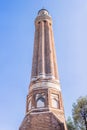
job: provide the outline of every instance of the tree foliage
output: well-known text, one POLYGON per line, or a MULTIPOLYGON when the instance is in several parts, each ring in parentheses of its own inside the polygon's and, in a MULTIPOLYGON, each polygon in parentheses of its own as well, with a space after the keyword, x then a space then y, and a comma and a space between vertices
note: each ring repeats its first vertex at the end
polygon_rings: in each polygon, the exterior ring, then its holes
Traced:
POLYGON ((76 130, 75 126, 71 118, 69 117, 67 120, 67 126, 68 130, 76 130))
POLYGON ((81 97, 77 99, 77 102, 73 104, 72 115, 74 122, 75 125, 77 129, 75 130, 85 130, 85 123, 83 118, 81 114, 82 110, 84 110, 85 109, 87 113, 87 96, 83 97, 81 97))

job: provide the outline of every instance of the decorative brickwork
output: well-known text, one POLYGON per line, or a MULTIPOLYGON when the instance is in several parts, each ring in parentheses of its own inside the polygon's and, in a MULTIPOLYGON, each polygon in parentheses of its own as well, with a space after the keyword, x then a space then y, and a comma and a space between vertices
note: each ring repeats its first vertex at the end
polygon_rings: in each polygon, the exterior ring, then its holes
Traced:
POLYGON ((52 19, 47 10, 43 9, 38 12, 38 15, 35 20, 35 33, 34 48, 33 57, 32 68, 31 79, 29 87, 29 91, 27 96, 26 107, 26 114, 24 119, 19 129, 20 130, 67 130, 65 120, 63 103, 62 98, 61 89, 60 85, 58 72, 57 68, 56 53, 54 45, 54 41, 52 27, 52 19))
POLYGON ((65 130, 64 125, 61 121, 60 123, 60 119, 59 121, 57 117, 52 114, 54 113, 48 112, 46 113, 40 113, 38 115, 38 113, 25 115, 27 116, 24 118, 23 124, 22 122, 23 127, 20 127, 19 130, 65 130))

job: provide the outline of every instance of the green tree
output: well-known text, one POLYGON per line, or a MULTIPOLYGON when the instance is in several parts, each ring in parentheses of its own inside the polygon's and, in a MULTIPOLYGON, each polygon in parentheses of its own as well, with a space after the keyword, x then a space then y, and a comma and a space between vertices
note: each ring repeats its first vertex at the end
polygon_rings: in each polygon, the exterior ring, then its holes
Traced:
POLYGON ((67 126, 68 130, 76 130, 75 126, 71 118, 69 117, 68 116, 67 122, 67 126))
POLYGON ((75 127, 76 125, 76 130, 86 130, 86 126, 84 118, 83 119, 82 115, 85 109, 85 113, 87 114, 87 96, 83 97, 81 97, 77 99, 77 102, 73 104, 72 115, 74 121, 75 127))

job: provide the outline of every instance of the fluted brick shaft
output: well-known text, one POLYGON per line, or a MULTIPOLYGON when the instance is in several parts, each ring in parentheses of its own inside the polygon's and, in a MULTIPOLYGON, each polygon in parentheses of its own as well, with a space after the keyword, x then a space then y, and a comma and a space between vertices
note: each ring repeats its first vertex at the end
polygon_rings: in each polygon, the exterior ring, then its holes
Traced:
POLYGON ((45 76, 43 77, 47 78, 45 77, 50 76, 55 79, 59 80, 58 73, 57 65, 56 56, 54 44, 54 39, 52 28, 52 20, 50 16, 48 15, 40 15, 36 17, 35 24, 35 34, 34 49, 33 61, 32 66, 32 72, 31 79, 36 78, 45 76))

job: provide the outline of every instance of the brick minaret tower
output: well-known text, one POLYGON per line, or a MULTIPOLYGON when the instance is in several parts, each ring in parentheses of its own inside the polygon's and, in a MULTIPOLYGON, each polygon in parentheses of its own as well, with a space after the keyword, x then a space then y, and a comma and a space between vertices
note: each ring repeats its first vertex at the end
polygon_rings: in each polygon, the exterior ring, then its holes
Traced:
POLYGON ((29 91, 27 96, 26 107, 26 114, 24 119, 19 129, 20 130, 67 130, 65 121, 64 110, 61 91, 59 79, 57 67, 56 56, 54 44, 54 41, 52 27, 52 19, 49 13, 46 9, 41 9, 38 13, 38 14, 35 20, 35 31, 34 48, 33 57, 32 70, 31 79, 29 87, 29 91))

